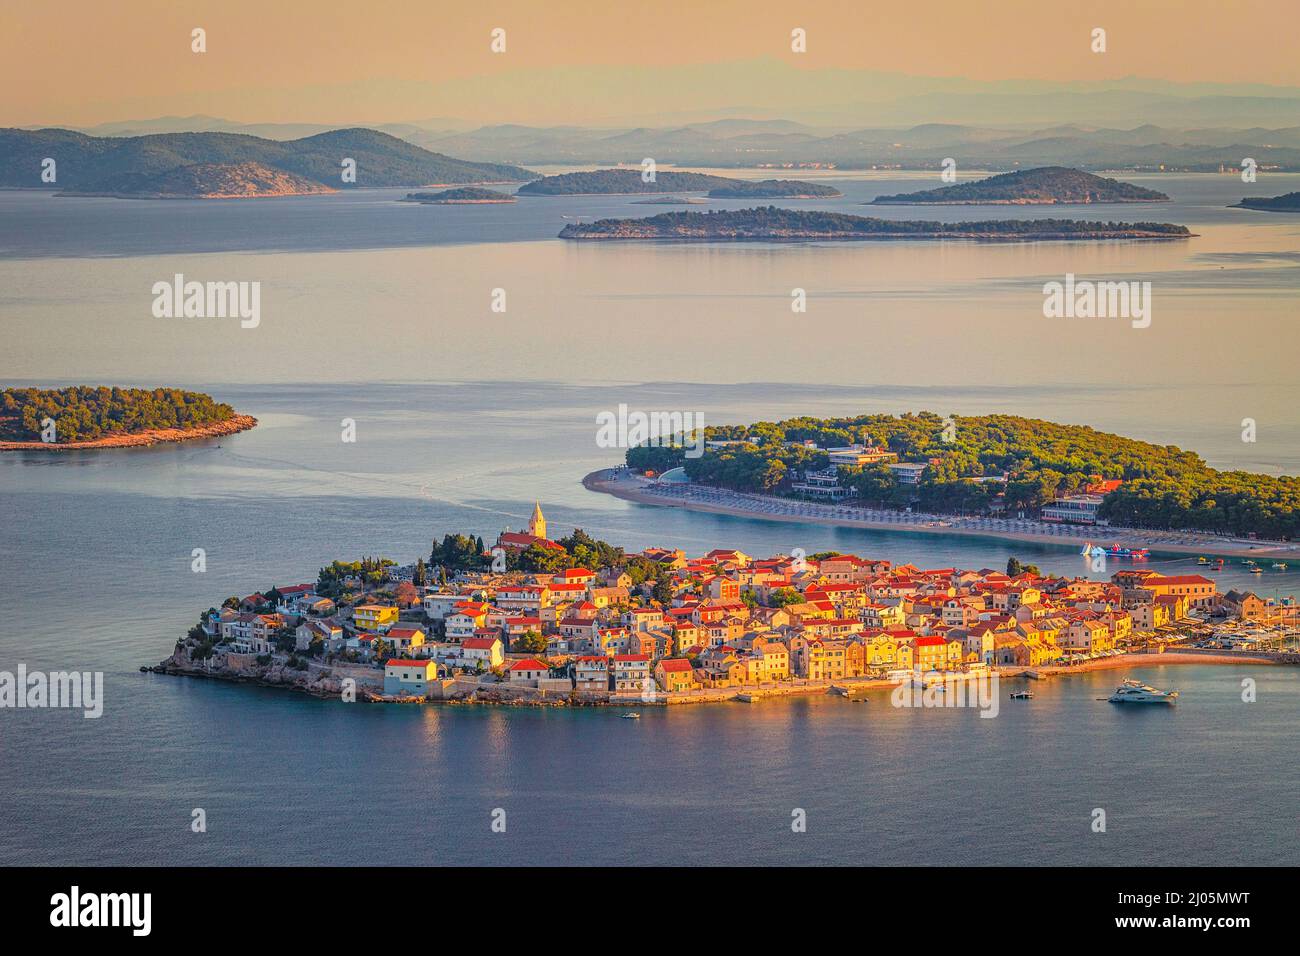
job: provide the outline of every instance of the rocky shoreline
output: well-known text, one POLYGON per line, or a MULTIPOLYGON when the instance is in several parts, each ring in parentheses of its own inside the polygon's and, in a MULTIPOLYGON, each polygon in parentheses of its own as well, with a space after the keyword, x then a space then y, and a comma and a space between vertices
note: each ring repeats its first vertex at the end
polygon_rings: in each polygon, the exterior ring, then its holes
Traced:
POLYGON ((0 451, 66 451, 113 448, 141 447, 164 443, 173 443, 204 438, 221 437, 252 429, 259 421, 250 415, 236 415, 225 421, 189 428, 148 429, 140 432, 105 436, 94 440, 63 443, 49 443, 38 441, 0 441, 0 451))

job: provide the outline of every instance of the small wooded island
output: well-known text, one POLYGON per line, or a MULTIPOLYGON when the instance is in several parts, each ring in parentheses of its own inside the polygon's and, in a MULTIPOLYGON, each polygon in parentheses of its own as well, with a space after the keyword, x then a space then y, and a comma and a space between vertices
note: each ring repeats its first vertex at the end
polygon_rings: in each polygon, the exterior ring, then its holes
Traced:
POLYGON ((237 414, 230 405, 216 402, 210 395, 173 388, 142 389, 101 386, 73 386, 59 389, 7 388, 0 395, 0 450, 63 450, 138 446, 228 435, 253 428, 258 422, 252 416, 237 414))
POLYGON ((744 181, 737 181, 728 186, 712 188, 707 194, 709 198, 720 199, 767 199, 774 198, 797 199, 832 198, 844 195, 837 189, 829 186, 790 180, 765 180, 756 182, 744 181))
POLYGON ((709 174, 663 171, 658 171, 652 181, 645 181, 640 169, 607 169, 587 172, 568 173, 544 177, 525 184, 519 188, 518 195, 551 196, 642 194, 683 192, 700 192, 733 184, 735 180, 709 174))
POLYGON ((545 177, 526 184, 518 190, 519 195, 550 196, 647 194, 689 192, 706 192, 710 198, 820 198, 841 195, 835 188, 802 182, 782 180, 754 182, 701 173, 657 171, 652 181, 645 181, 640 169, 608 169, 588 172, 569 173, 545 177))
POLYGON ((997 175, 981 180, 910 193, 876 197, 867 205, 976 204, 1023 205, 1152 202, 1170 201, 1170 197, 1157 191, 1065 167, 1043 167, 997 175))
POLYGON ((1300 212, 1300 192, 1294 192, 1275 197, 1248 197, 1228 208, 1243 208, 1259 211, 1282 212, 1300 212))
POLYGON ((671 212, 640 219, 603 219, 590 223, 568 224, 559 233, 560 238, 590 240, 647 240, 746 241, 970 239, 1002 241, 1134 239, 1179 239, 1193 236, 1185 226, 1165 223, 1144 223, 1097 222, 1056 219, 1026 220, 998 220, 946 223, 931 221, 890 220, 815 210, 790 210, 770 206, 736 211, 671 212))
POLYGON ((434 193, 426 192, 409 193, 403 201, 425 204, 506 204, 518 202, 516 198, 512 195, 493 190, 477 187, 461 187, 434 193))
POLYGON ((631 201, 634 205, 696 205, 707 204, 707 199, 696 197, 662 196, 657 196, 651 198, 631 201))

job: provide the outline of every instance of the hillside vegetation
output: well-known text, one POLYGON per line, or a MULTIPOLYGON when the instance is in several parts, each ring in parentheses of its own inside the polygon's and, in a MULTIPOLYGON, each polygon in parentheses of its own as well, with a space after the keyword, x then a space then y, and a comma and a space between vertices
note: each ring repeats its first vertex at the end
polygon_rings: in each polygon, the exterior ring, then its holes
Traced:
POLYGON ((61 129, 26 130, 0 129, 0 186, 19 187, 49 186, 39 181, 43 157, 57 158, 57 187, 79 189, 126 174, 154 176, 194 164, 225 165, 255 163, 340 189, 356 187, 404 187, 526 181, 537 175, 518 166, 464 161, 429 151, 387 134, 364 128, 334 130, 294 140, 278 141, 242 134, 207 132, 118 137, 96 137, 61 129), (355 159, 357 166, 356 183, 341 182, 342 160, 355 159))
POLYGON ((803 417, 744 426, 707 427, 709 440, 741 440, 742 444, 707 449, 701 458, 686 458, 682 448, 639 447, 628 450, 626 460, 633 469, 661 471, 681 465, 693 481, 748 492, 792 494, 790 486, 803 470, 828 467, 826 448, 858 443, 882 445, 906 462, 928 462, 919 486, 901 486, 885 464, 839 469, 840 479, 865 501, 890 507, 917 506, 935 512, 985 512, 997 505, 1011 511, 1033 511, 1059 494, 1074 492, 1098 479, 1123 479, 1123 485, 1105 496, 1100 515, 1118 525, 1292 538, 1300 532, 1300 477, 1214 470, 1193 452, 1169 445, 1157 445, 1088 428, 1008 415, 951 417, 953 441, 943 441, 945 419, 928 411, 901 416, 871 415, 832 419, 803 417), (973 480, 1006 474, 1006 484, 973 480), (792 444, 812 440, 818 448, 792 444))
POLYGON ((1169 197, 1157 191, 1075 169, 1063 167, 1042 167, 996 175, 985 179, 916 192, 877 197, 871 204, 1078 204, 1169 201, 1169 197))
POLYGON ((110 435, 135 433, 151 429, 196 427, 226 421, 236 414, 230 405, 216 402, 209 395, 172 388, 139 389, 98 386, 74 386, 60 389, 9 388, 0 393, 0 441, 37 441, 41 439, 43 418, 54 419, 58 444, 91 440, 110 435))

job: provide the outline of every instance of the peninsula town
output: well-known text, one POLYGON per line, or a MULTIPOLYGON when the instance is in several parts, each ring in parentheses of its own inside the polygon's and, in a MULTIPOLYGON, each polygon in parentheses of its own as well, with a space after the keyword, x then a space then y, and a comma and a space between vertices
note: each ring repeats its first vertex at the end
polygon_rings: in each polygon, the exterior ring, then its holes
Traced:
POLYGON ((493 546, 466 535, 448 535, 412 566, 374 558, 322 568, 316 582, 269 588, 208 610, 156 671, 290 686, 326 697, 352 690, 367 701, 463 701, 566 704, 673 703, 813 692, 899 681, 914 672, 1026 674, 1097 665, 1128 654, 1170 650, 1266 655, 1282 642, 1288 608, 1243 591, 1220 593, 1212 577, 1162 574, 1136 566, 1123 567, 1105 580, 1048 576, 1013 558, 1005 569, 921 568, 843 553, 794 554, 760 558, 726 548, 693 558, 676 549, 652 548, 632 554, 577 531, 553 541, 539 504, 525 532, 502 531, 493 546))

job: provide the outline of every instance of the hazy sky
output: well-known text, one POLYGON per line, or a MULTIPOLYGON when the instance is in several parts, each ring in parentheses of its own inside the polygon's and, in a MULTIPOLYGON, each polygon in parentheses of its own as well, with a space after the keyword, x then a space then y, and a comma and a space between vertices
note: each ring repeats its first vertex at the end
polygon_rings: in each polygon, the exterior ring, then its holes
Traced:
POLYGON ((746 84, 761 98, 764 76, 778 83, 783 67, 805 70, 865 70, 989 81, 1089 82, 1138 77, 1179 82, 1300 86, 1300 5, 1292 0, 1098 0, 1085 4, 1043 0, 883 2, 811 2, 704 0, 569 0, 456 3, 421 0, 148 0, 33 2, 0 3, 0 125, 89 124, 134 118, 205 113, 245 122, 389 122, 447 116, 478 122, 516 121, 598 123, 689 108, 708 88, 706 64, 744 63, 746 84), (790 34, 795 26, 807 30, 807 53, 791 53, 790 34), (1092 28, 1107 29, 1107 53, 1090 51, 1092 28), (490 32, 497 27, 506 29, 506 53, 490 51, 490 32), (192 28, 207 30, 207 53, 191 53, 192 28))

